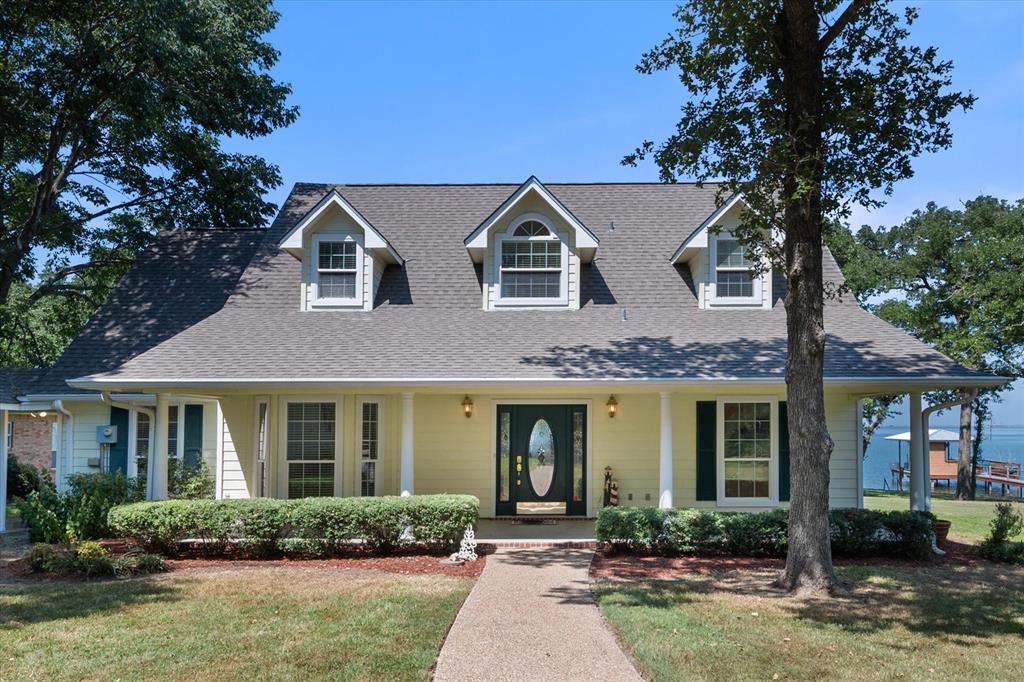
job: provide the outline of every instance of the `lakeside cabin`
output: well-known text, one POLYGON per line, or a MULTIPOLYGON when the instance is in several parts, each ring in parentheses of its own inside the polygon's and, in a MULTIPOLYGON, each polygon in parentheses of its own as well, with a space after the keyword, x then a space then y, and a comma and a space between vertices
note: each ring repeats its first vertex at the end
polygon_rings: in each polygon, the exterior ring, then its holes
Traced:
MULTIPOLYGON (((928 436, 928 477, 934 486, 936 482, 943 481, 950 487, 956 483, 958 470, 957 457, 951 454, 949 445, 959 441, 959 435, 946 429, 930 429, 928 436)), ((983 459, 979 461, 976 471, 976 481, 984 485, 990 493, 994 484, 999 486, 1004 497, 1011 488, 1016 488, 1019 496, 1024 500, 1024 477, 1020 463, 1005 461, 983 459)), ((910 478, 909 456, 904 460, 902 449, 903 442, 910 442, 910 431, 885 437, 898 442, 898 461, 890 466, 895 488, 902 491, 904 477, 910 478)))

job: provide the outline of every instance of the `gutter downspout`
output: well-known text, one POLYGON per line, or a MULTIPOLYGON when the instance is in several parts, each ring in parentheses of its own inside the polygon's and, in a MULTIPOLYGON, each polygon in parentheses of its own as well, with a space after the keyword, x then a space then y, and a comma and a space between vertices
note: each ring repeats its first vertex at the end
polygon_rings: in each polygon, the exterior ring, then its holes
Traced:
POLYGON ((73 432, 74 418, 71 412, 66 409, 63 399, 53 400, 53 408, 62 415, 61 424, 61 451, 58 464, 62 465, 58 468, 56 486, 59 491, 63 491, 66 487, 66 482, 73 456, 73 432))
MULTIPOLYGON (((931 406, 922 410, 923 432, 926 439, 929 433, 929 418, 932 413, 967 404, 973 402, 979 393, 977 388, 968 389, 966 398, 961 398, 931 406)), ((931 484, 930 473, 930 454, 926 454, 923 460, 925 467, 923 478, 927 487, 926 502, 927 511, 931 513, 931 497, 930 488, 931 484)), ((932 539, 932 552, 941 556, 946 554, 943 550, 939 549, 933 534, 932 539)))

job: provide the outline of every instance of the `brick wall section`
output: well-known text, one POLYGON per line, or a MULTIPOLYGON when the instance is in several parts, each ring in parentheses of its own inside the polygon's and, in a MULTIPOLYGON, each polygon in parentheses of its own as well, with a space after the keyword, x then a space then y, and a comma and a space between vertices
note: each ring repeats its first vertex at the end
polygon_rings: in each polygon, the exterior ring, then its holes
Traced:
POLYGON ((42 470, 52 471, 51 434, 51 426, 57 419, 53 416, 41 417, 15 413, 8 416, 13 425, 13 442, 10 452, 17 457, 20 462, 29 463, 42 470))

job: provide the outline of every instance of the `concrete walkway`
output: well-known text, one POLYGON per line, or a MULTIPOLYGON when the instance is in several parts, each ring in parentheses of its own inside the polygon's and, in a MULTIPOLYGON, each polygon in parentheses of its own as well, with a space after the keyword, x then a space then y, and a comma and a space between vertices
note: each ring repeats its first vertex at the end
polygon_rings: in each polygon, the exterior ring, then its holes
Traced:
POLYGON ((462 608, 440 652, 435 675, 437 681, 550 680, 575 680, 627 682, 641 678, 606 625, 592 597, 587 573, 593 551, 578 549, 531 548, 527 549, 500 549, 488 558, 486 567, 462 608))

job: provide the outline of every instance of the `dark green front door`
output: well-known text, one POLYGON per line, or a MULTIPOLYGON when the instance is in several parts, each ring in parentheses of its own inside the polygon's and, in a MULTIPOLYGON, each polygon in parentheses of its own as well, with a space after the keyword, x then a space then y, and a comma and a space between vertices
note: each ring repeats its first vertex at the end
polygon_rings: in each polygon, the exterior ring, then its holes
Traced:
POLYGON ((499 405, 497 432, 497 514, 502 515, 586 515, 585 483, 586 421, 586 405, 499 405))

